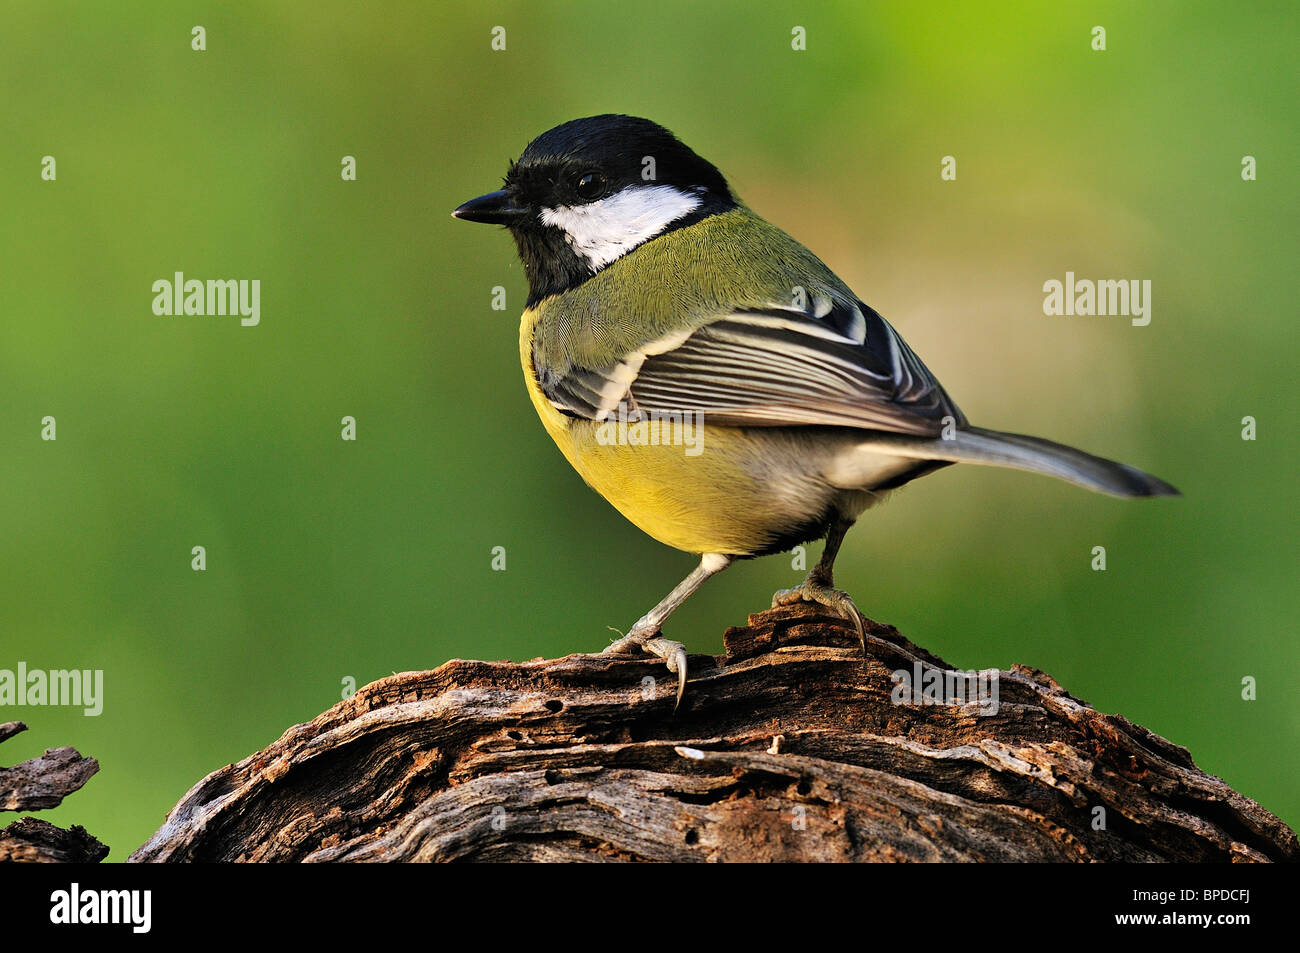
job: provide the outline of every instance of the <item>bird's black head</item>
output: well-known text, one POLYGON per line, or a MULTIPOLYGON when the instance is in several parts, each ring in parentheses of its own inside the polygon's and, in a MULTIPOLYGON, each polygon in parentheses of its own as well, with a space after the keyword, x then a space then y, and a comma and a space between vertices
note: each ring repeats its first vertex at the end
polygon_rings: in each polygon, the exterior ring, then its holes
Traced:
POLYGON ((647 241, 737 205, 722 174, 661 126, 644 119, 620 115, 603 115, 567 122, 542 134, 528 145, 506 175, 503 189, 464 203, 451 214, 460 219, 506 225, 514 235, 530 286, 529 304, 578 284, 647 241))

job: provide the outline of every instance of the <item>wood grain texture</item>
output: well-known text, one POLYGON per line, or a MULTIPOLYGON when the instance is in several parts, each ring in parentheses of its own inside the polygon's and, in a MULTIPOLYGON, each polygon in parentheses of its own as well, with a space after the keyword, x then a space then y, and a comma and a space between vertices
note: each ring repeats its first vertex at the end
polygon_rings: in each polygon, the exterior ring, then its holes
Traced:
POLYGON ((949 667, 889 627, 870 622, 868 658, 863 659, 847 624, 807 605, 765 611, 726 633, 724 657, 691 656, 691 681, 680 710, 673 714, 674 680, 655 662, 589 654, 520 663, 453 660, 433 671, 404 673, 377 681, 250 757, 212 773, 187 793, 158 832, 131 856, 134 861, 335 861, 566 860, 599 861, 1300 861, 1296 834, 1271 813, 1197 768, 1186 750, 1118 716, 1099 713, 1040 672, 1020 666, 999 673, 999 711, 982 715, 977 705, 904 705, 892 701, 892 671, 949 667))

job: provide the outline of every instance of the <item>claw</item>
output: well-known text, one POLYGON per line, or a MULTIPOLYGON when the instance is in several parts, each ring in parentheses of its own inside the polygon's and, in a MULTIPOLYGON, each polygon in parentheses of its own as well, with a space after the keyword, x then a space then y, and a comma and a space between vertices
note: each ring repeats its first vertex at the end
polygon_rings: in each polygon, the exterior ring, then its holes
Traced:
POLYGON ((631 654, 640 651, 655 655, 664 660, 669 671, 677 675, 677 692, 674 711, 679 707, 685 691, 688 671, 687 658, 684 644, 663 638, 653 631, 639 633, 634 631, 616 641, 603 650, 603 654, 631 654))
POLYGON ((800 586, 792 589, 780 590, 773 595, 772 607, 792 604, 802 601, 812 602, 825 606, 853 623, 861 645, 863 656, 867 654, 863 616, 847 593, 820 582, 810 575, 800 586))
POLYGON ((669 671, 677 675, 678 685, 674 709, 677 710, 684 695, 687 679, 687 657, 684 646, 680 643, 674 642, 661 638, 655 638, 645 644, 642 648, 663 658, 669 671))

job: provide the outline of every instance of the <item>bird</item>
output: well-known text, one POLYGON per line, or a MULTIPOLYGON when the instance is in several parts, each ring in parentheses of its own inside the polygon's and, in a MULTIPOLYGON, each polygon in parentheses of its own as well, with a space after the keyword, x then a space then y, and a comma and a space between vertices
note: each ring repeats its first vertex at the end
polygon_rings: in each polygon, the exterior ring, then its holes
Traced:
POLYGON ((774 594, 773 607, 811 601, 852 622, 866 654, 864 617, 846 591, 834 587, 834 564, 846 533, 866 510, 909 481, 959 462, 1033 471, 1118 497, 1178 496, 1172 485, 1132 467, 1048 440, 973 426, 897 331, 805 246, 746 207, 719 170, 662 126, 644 118, 607 113, 562 123, 534 138, 509 165, 501 188, 461 204, 450 214, 460 220, 505 226, 514 240, 529 287, 520 325, 520 356, 527 392, 545 430, 581 478, 638 528, 665 545, 699 556, 699 565, 604 652, 655 655, 677 678, 676 706, 688 683, 686 646, 663 636, 663 624, 701 584, 736 561, 789 551, 795 546, 825 538, 822 557, 799 586, 774 594))

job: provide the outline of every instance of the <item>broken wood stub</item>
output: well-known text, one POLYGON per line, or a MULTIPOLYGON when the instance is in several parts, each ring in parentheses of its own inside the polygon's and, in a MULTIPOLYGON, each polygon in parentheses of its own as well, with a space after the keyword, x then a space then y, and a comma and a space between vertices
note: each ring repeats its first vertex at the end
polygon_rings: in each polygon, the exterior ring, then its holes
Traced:
MULTIPOLYGON (((44 755, 7 768, 0 767, 0 811, 32 811, 57 807, 65 797, 81 788, 100 769, 97 761, 80 755, 73 747, 45 750, 44 755)), ((66 831, 40 819, 24 817, 0 830, 0 862, 37 862, 74 863, 97 862, 107 856, 109 849, 78 825, 66 831)), ((27 729, 23 722, 0 723, 0 743, 27 729)))

